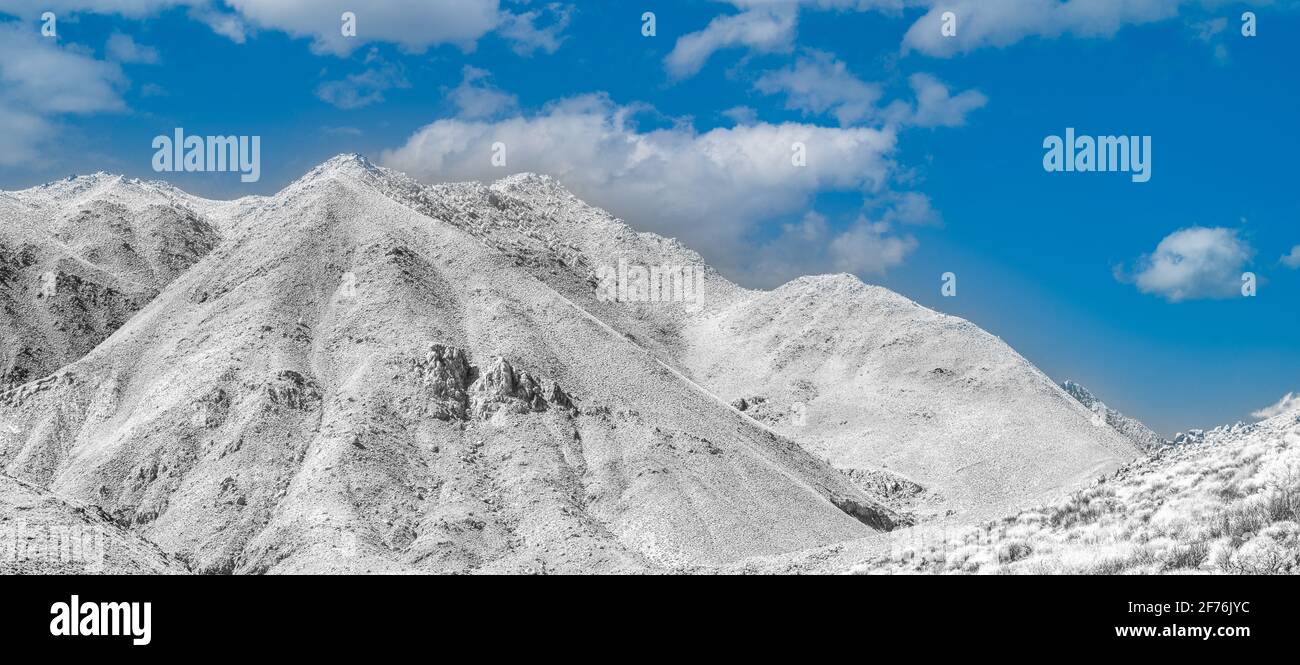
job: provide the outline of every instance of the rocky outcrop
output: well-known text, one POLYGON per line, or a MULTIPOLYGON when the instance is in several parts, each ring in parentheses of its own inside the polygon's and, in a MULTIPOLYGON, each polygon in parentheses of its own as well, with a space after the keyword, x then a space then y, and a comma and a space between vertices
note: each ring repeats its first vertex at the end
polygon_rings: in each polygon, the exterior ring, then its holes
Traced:
POLYGON ((471 409, 474 416, 481 419, 488 419, 503 409, 516 413, 539 412, 546 410, 547 404, 542 395, 542 387, 528 372, 516 369, 505 358, 495 357, 490 366, 470 387, 471 409))
POLYGON ((65 383, 72 383, 74 379, 70 371, 60 374, 47 376, 32 382, 24 384, 0 394, 0 404, 13 407, 20 406, 31 397, 54 387, 62 380, 65 383))
POLYGON ((428 415, 441 420, 489 419, 503 411, 510 413, 536 413, 558 408, 576 415, 577 411, 571 397, 554 381, 545 384, 528 372, 515 367, 505 358, 495 357, 485 370, 473 365, 464 349, 432 343, 425 355, 410 362, 414 373, 430 401, 425 406, 428 415))
POLYGON ((429 415, 440 420, 465 419, 468 400, 466 389, 472 379, 471 370, 465 350, 433 343, 424 357, 412 361, 415 372, 431 399, 429 407, 429 415))
POLYGON ((311 410, 319 406, 321 401, 321 394, 317 385, 296 371, 290 370, 282 370, 277 375, 274 380, 265 386, 265 391, 271 402, 275 404, 298 410, 311 410))

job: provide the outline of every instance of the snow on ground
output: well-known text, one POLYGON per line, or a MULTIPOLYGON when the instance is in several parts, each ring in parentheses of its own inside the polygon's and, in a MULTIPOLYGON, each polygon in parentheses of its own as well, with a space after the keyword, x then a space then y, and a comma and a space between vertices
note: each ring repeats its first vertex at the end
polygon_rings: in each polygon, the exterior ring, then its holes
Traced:
POLYGON ((1290 412, 1256 424, 1220 428, 1207 433, 1202 441, 1163 448, 1154 456, 1132 463, 1061 500, 977 525, 951 528, 919 527, 891 535, 889 552, 851 567, 858 574, 909 573, 1141 574, 1182 573, 1300 574, 1300 412, 1290 412))

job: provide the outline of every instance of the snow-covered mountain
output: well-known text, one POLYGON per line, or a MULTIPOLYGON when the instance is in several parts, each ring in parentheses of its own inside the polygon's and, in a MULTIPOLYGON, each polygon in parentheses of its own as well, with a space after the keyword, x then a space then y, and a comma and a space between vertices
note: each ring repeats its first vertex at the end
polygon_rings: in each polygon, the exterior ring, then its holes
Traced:
POLYGON ((1111 427, 1130 440, 1140 448, 1148 452, 1157 450, 1171 443, 1151 430, 1139 421, 1109 407, 1086 388, 1073 381, 1067 380, 1060 383, 1061 387, 1093 413, 1095 422, 1111 427))
POLYGON ((497 182, 425 185, 351 155, 321 165, 276 195, 221 202, 201 200, 164 185, 96 175, 0 196, 3 359, 9 386, 0 386, 0 471, 100 510, 198 572, 376 571, 649 571, 724 564, 874 536, 939 511, 973 515, 1069 487, 1141 454, 1126 437, 1091 424, 1091 413, 1001 341, 973 326, 847 276, 804 278, 767 293, 732 284, 677 241, 635 231, 541 175, 515 175, 497 182), (626 265, 700 276, 689 299, 610 299, 601 280, 626 265))

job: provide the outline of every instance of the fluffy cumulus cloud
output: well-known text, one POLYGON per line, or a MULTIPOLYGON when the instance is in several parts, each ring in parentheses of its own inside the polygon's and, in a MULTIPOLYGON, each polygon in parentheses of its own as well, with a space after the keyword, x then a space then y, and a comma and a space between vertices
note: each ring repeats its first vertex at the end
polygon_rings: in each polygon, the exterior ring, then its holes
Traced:
MULTIPOLYGON (((683 124, 641 130, 635 118, 647 109, 616 105, 600 94, 555 101, 536 114, 489 121, 459 118, 441 119, 415 132, 405 144, 381 154, 380 162, 427 181, 492 180, 513 172, 530 171, 552 174, 581 197, 624 218, 637 227, 680 238, 735 275, 753 243, 754 230, 766 221, 800 215, 810 208, 815 195, 824 191, 858 192, 872 198, 888 195, 887 184, 893 172, 894 132, 884 129, 822 127, 797 123, 774 124, 758 123, 698 132, 683 124), (507 168, 492 166, 493 144, 499 142, 506 147, 507 168), (793 165, 795 143, 806 148, 806 166, 793 165)), ((842 266, 889 266, 909 248, 884 248, 873 258, 870 246, 888 235, 889 229, 878 225, 858 230, 831 247, 838 237, 830 232, 814 234, 842 266)))
POLYGON ((1274 404, 1256 411, 1251 414, 1254 418, 1265 419, 1270 418, 1299 409, 1300 409, 1300 394, 1289 392, 1274 404))
POLYGON ((435 45, 452 44, 471 51, 479 39, 496 30, 521 53, 552 52, 559 47, 571 9, 566 3, 547 3, 518 13, 502 7, 498 0, 265 0, 0 0, 0 11, 33 20, 44 11, 53 11, 61 16, 79 12, 114 14, 132 18, 143 18, 172 7, 187 7, 190 16, 236 42, 243 42, 251 30, 272 30, 311 40, 313 51, 344 56, 365 45, 378 42, 393 43, 410 52, 421 52, 435 45), (356 38, 341 35, 342 13, 350 11, 356 15, 356 38))
POLYGON ((810 50, 797 58, 793 64, 785 68, 764 73, 755 83, 755 89, 766 94, 783 94, 786 98, 786 107, 810 115, 825 115, 833 117, 843 126, 867 123, 882 123, 898 126, 959 126, 964 124, 969 113, 986 105, 987 99, 982 93, 972 90, 964 91, 954 96, 946 84, 929 74, 919 73, 910 77, 909 82, 916 99, 915 104, 898 99, 883 107, 879 103, 883 95, 880 84, 863 81, 850 72, 845 64, 826 52, 810 50))
POLYGON ((1254 253, 1248 242, 1241 238, 1237 230, 1225 228, 1192 227, 1179 230, 1162 239, 1153 253, 1139 260, 1131 277, 1125 277, 1119 270, 1116 275, 1124 279, 1131 279, 1142 292, 1158 295, 1172 302, 1205 298, 1222 298, 1240 295, 1241 276, 1254 253))
POLYGON ((117 64, 93 59, 80 49, 59 47, 53 40, 40 37, 39 33, 19 24, 0 24, 0 125, 0 166, 12 166, 38 161, 42 146, 57 133, 57 119, 64 114, 84 114, 121 111, 126 108, 119 92, 128 84, 117 64))

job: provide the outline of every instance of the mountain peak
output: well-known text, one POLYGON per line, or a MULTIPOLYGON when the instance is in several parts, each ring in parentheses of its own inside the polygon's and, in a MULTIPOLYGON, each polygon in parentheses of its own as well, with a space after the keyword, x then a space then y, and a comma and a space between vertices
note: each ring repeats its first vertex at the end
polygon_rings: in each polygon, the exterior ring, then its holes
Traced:
POLYGON ((199 200, 164 181, 134 178, 102 171, 86 174, 72 175, 27 189, 7 193, 9 198, 15 198, 34 205, 51 204, 59 205, 96 198, 108 198, 139 203, 153 201, 160 197, 170 200, 181 199, 190 201, 199 200))
POLYGON ((340 173, 356 175, 379 172, 381 168, 370 161, 364 156, 358 153, 342 153, 323 162, 304 175, 301 181, 340 173))
POLYGON ((320 164, 321 167, 330 169, 347 168, 363 168, 367 170, 373 170, 379 168, 364 156, 358 153, 341 153, 320 164))
POLYGON ((558 179, 548 175, 531 172, 520 172, 501 178, 490 185, 491 189, 509 193, 518 193, 522 192, 541 193, 552 195, 567 196, 572 195, 558 179))

